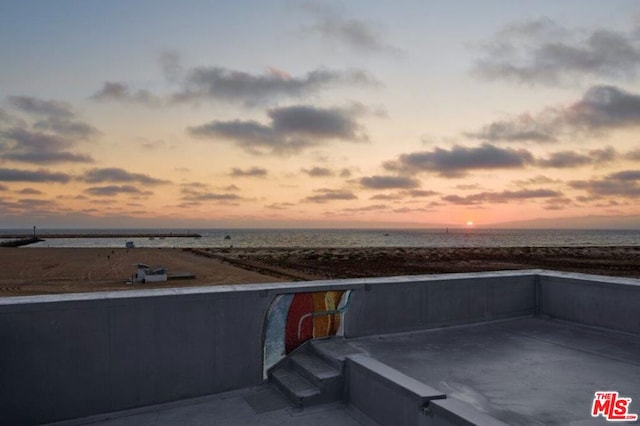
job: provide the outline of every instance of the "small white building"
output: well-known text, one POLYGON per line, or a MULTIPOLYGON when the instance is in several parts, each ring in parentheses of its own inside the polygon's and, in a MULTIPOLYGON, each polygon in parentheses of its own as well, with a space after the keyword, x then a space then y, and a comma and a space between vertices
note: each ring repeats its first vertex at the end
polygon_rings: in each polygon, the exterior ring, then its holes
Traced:
POLYGON ((131 277, 131 283, 141 283, 158 282, 167 281, 168 277, 168 273, 167 269, 162 267, 154 269, 145 264, 135 264, 137 272, 131 277))

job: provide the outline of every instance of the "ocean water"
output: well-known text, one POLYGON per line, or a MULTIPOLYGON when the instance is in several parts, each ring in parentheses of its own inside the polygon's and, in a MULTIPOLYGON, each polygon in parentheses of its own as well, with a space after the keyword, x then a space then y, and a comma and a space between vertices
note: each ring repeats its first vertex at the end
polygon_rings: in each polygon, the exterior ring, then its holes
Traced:
MULTIPOLYGON (((39 229, 38 233, 81 234, 117 233, 144 234, 144 237, 130 238, 52 238, 40 243, 30 245, 23 248, 56 247, 101 247, 110 248, 125 247, 126 241, 133 241, 136 247, 193 247, 197 248, 252 247, 462 247, 517 247, 521 246, 542 247, 575 246, 640 246, 640 230, 600 230, 478 229, 455 228, 457 229, 394 229, 390 230, 372 229, 57 229, 53 230, 39 229), (199 233, 202 238, 180 238, 176 237, 156 238, 149 237, 156 233, 199 233)), ((31 235, 33 230, 0 230, 0 242, 4 235, 22 232, 26 235, 31 235)))

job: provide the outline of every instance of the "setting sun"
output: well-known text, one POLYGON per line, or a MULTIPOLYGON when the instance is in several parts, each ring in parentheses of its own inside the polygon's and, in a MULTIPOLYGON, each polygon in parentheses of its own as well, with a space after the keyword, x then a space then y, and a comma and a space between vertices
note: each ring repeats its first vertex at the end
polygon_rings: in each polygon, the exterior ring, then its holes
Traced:
POLYGON ((467 227, 468 225, 469 227, 474 225, 473 221, 467 221, 466 223, 467 227))

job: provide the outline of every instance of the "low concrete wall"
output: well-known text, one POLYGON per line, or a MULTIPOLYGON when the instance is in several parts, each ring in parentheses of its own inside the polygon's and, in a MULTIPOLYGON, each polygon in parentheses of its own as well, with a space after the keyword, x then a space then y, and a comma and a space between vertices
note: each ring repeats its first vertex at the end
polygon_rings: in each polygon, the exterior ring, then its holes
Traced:
POLYGON ((84 416, 214 393, 259 383, 262 379, 261 356, 262 319, 270 300, 256 292, 228 293, 95 300, 3 306, 0 313, 0 424, 29 424, 84 416))
POLYGON ((357 408, 378 423, 383 425, 418 426, 423 415, 422 409, 429 401, 446 398, 445 394, 406 375, 376 360, 363 355, 353 355, 347 357, 345 366, 347 387, 347 400, 357 408))
POLYGON ((435 400, 430 402, 427 407, 426 413, 420 417, 420 426, 506 426, 508 425, 478 410, 469 404, 452 398, 447 399, 435 400))
POLYGON ((545 271, 538 276, 539 285, 540 313, 549 317, 581 323, 586 325, 606 328, 640 335, 640 284, 638 280, 621 278, 601 277, 590 275, 562 273, 545 271))
POLYGON ((345 323, 345 337, 361 337, 371 335, 393 333, 486 321, 534 314, 536 297, 535 276, 531 271, 511 272, 455 274, 413 277, 411 282, 401 281, 373 284, 366 286, 365 291, 354 294, 345 323))

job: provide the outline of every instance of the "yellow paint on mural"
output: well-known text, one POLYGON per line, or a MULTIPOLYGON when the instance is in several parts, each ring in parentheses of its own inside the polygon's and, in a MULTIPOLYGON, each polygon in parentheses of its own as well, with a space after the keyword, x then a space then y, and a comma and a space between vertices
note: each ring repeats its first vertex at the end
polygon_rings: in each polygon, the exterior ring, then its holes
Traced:
MULTIPOLYGON (((336 314, 334 315, 320 315, 314 317, 313 337, 316 338, 323 337, 336 334, 339 325, 340 315, 336 314)), ((329 291, 325 292, 317 292, 312 295, 314 312, 322 312, 336 310, 336 309, 344 291, 329 291)))

